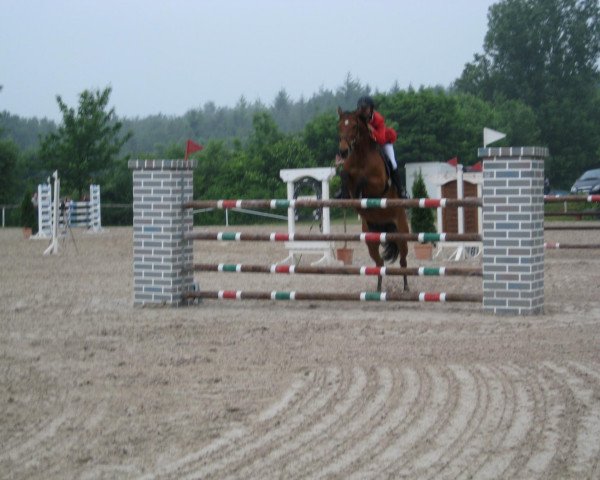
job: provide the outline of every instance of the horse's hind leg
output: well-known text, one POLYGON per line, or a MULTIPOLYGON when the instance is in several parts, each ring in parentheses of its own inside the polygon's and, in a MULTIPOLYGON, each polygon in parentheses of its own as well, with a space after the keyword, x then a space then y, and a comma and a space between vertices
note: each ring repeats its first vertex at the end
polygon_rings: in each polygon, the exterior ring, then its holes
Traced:
MULTIPOLYGON (((409 233, 410 229, 409 230, 408 220, 404 209, 400 209, 398 214, 396 222, 397 226, 399 232, 404 233, 409 233)), ((407 267, 408 242, 406 241, 401 241, 397 243, 399 252, 400 260, 400 265, 403 269, 407 267)), ((409 291, 408 280, 406 273, 403 277, 404 291, 409 291)))
MULTIPOLYGON (((408 243, 405 241, 403 241, 398 243, 400 258, 400 266, 406 269, 407 265, 408 243)), ((406 273, 403 277, 404 285, 404 291, 409 291, 408 281, 406 273)))
MULTIPOLYGON (((370 257, 374 260, 376 266, 381 267, 385 264, 380 254, 379 249, 379 244, 375 243, 376 244, 370 243, 368 245, 368 249, 370 257)), ((377 291, 379 292, 381 291, 382 283, 382 276, 380 275, 378 276, 377 291)))
MULTIPOLYGON (((376 243, 367 243, 368 252, 371 258, 375 263, 376 267, 381 267, 384 265, 384 261, 380 254, 380 244, 376 243)), ((378 276, 377 291, 379 292, 381 291, 382 283, 382 276, 380 275, 378 276)), ((368 227, 364 221, 362 223, 362 232, 369 232, 368 227)))

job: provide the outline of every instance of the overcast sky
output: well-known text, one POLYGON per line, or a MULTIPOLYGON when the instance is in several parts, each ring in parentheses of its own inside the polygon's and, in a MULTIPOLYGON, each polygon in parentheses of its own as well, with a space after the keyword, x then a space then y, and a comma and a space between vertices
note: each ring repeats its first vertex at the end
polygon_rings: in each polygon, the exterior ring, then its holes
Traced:
POLYGON ((397 81, 401 88, 438 85, 447 86, 460 75, 465 64, 482 51, 489 6, 499 0, 117 0, 0 0, 0 110, 26 117, 61 119, 55 96, 60 94, 68 105, 75 107, 82 90, 112 87, 111 105, 119 116, 142 117, 153 114, 181 115, 212 100, 218 106, 234 106, 243 95, 250 103, 258 99, 269 106, 279 91, 284 88, 294 102, 302 96, 308 99, 321 88, 335 90, 344 83, 347 74, 372 88, 387 92, 397 81))

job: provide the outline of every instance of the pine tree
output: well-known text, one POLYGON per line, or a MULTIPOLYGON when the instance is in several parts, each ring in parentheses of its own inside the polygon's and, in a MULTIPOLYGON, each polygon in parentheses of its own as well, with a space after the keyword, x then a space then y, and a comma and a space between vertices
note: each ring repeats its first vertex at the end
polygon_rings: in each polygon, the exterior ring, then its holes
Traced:
MULTIPOLYGON (((434 213, 432 209, 428 208, 413 208, 411 212, 411 227, 413 233, 432 233, 436 232, 434 220, 434 213)), ((428 198, 427 189, 420 169, 412 187, 412 197, 415 199, 428 198)))

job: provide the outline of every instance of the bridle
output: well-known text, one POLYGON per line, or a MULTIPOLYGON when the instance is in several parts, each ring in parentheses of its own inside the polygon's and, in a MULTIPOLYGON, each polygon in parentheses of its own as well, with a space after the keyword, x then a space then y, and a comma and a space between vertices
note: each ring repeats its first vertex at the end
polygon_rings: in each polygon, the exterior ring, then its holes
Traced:
MULTIPOLYGON (((355 131, 353 136, 347 135, 340 135, 340 141, 345 141, 348 146, 348 150, 346 154, 350 155, 353 150, 356 143, 360 138, 360 130, 359 119, 357 119, 355 123, 355 131)), ((349 123, 348 117, 344 119, 339 121, 344 121, 346 125, 349 123)), ((342 155, 343 159, 345 157, 342 155)))

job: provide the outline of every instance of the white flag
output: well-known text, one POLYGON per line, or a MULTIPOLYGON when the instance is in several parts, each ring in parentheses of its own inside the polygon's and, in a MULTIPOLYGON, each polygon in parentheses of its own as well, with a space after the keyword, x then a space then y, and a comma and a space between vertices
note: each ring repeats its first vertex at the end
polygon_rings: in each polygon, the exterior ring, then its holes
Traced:
POLYGON ((484 128, 483 135, 483 139, 484 147, 485 147, 491 143, 492 143, 505 137, 506 137, 506 134, 492 129, 486 128, 484 128))

